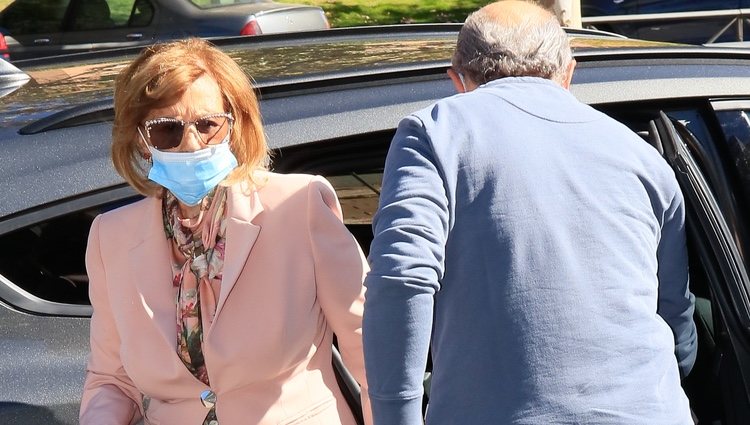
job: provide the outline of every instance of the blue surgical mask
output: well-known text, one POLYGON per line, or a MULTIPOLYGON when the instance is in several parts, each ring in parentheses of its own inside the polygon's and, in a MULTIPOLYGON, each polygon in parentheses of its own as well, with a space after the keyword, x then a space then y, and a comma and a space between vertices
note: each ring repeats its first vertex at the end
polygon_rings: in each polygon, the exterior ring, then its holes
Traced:
POLYGON ((213 189, 239 164, 229 147, 229 133, 226 138, 220 143, 192 152, 166 152, 158 150, 149 145, 148 148, 152 156, 153 163, 148 175, 148 178, 166 188, 171 192, 183 203, 189 206, 197 205, 213 189))

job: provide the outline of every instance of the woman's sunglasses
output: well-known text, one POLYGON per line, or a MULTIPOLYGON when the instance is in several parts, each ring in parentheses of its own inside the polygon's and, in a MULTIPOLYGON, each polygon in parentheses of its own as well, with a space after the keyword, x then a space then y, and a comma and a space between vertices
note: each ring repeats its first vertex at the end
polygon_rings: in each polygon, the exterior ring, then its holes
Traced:
POLYGON ((159 150, 168 150, 178 147, 182 141, 184 134, 188 127, 194 126, 198 133, 202 142, 207 145, 219 143, 223 141, 233 122, 233 118, 231 113, 217 113, 204 116, 193 121, 184 121, 176 118, 166 117, 155 118, 150 120, 145 121, 143 125, 145 129, 147 141, 155 148, 159 150))

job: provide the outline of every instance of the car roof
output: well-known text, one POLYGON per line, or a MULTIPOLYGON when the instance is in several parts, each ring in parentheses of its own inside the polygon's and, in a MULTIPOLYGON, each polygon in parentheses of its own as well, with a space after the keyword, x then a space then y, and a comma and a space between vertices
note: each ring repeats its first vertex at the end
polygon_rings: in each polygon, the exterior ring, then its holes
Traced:
MULTIPOLYGON (((277 149, 319 141, 335 142, 363 133, 392 131, 401 117, 455 92, 445 74, 460 25, 445 24, 351 29, 251 38, 230 38, 213 40, 255 78, 261 99, 261 110, 270 148, 277 149)), ((78 55, 54 61, 49 59, 17 63, 32 80, 0 101, 0 157, 14 159, 0 162, 0 232, 19 215, 33 221, 35 207, 52 202, 69 202, 71 198, 105 196, 116 185, 121 194, 134 194, 113 170, 109 157, 112 111, 112 84, 116 74, 138 53, 137 49, 78 55)), ((631 101, 651 98, 750 95, 750 52, 638 41, 596 32, 570 31, 578 64, 572 92, 584 101, 593 104, 631 101)))
MULTIPOLYGON (((454 47, 460 24, 425 24, 350 28, 250 37, 225 37, 209 39, 228 53, 260 84, 299 81, 300 77, 309 80, 320 76, 356 72, 373 72, 378 70, 419 66, 436 62, 447 63, 454 47)), ((114 76, 140 52, 141 48, 126 48, 17 61, 13 63, 30 77, 30 81, 2 99, 4 107, 0 114, 0 127, 21 127, 39 119, 41 114, 51 115, 75 105, 111 98, 114 76)), ((599 31, 581 30, 570 30, 572 43, 578 51, 590 50, 663 47, 669 44, 638 41, 599 31)))

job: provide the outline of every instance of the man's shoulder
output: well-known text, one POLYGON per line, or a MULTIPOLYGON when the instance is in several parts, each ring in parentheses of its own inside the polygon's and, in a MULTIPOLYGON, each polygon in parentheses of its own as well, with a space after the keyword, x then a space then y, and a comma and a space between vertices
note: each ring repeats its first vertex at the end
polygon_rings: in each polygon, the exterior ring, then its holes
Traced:
POLYGON ((547 79, 535 77, 509 77, 491 81, 470 92, 453 95, 442 99, 414 113, 410 118, 419 122, 428 127, 434 122, 447 121, 466 122, 474 118, 491 115, 496 117, 503 116, 505 120, 491 120, 496 123, 502 122, 506 125, 513 125, 519 121, 536 120, 564 123, 578 123, 595 122, 607 118, 604 114, 575 98, 570 91, 547 79), (512 116, 514 121, 506 119, 512 116))

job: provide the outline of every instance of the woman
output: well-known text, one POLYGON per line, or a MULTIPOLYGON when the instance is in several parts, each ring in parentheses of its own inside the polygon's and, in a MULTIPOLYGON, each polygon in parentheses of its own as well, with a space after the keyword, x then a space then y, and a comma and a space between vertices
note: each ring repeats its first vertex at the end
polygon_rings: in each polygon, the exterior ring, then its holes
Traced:
POLYGON ((148 424, 354 424, 353 417, 338 387, 331 363, 332 333, 336 334, 346 364, 361 385, 366 422, 370 422, 361 343, 361 321, 364 293, 362 282, 367 266, 358 246, 341 221, 341 211, 333 188, 321 177, 273 174, 264 170, 267 154, 256 97, 245 74, 229 57, 202 40, 193 39, 152 46, 120 73, 116 80, 112 154, 115 169, 146 199, 96 217, 92 225, 86 259, 94 314, 91 323, 91 351, 80 411, 81 424, 129 424, 144 418, 148 424))

